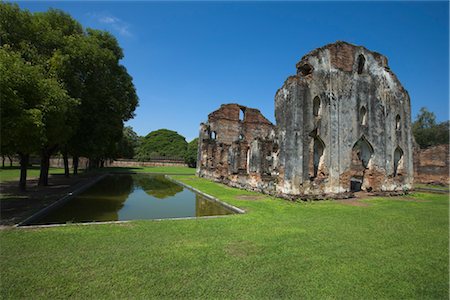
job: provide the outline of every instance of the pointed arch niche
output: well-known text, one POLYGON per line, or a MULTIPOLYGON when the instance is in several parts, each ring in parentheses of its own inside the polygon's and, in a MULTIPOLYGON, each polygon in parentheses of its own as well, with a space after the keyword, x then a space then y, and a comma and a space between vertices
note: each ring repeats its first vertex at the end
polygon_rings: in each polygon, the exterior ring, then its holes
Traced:
POLYGON ((362 106, 360 110, 360 121, 361 125, 367 125, 367 111, 365 107, 366 106, 362 106))
POLYGON ((364 137, 366 136, 362 136, 354 145, 352 149, 352 159, 353 163, 360 164, 365 168, 367 169, 374 152, 374 150, 372 146, 369 141, 364 137))
POLYGON ((358 67, 357 72, 358 74, 362 74, 364 69, 365 61, 366 61, 364 55, 360 54, 358 57, 358 67))
POLYGON ((320 167, 323 162, 323 157, 325 146, 325 145, 322 139, 318 136, 317 135, 314 139, 313 152, 313 161, 314 169, 313 178, 317 177, 318 173, 320 167))
POLYGON ((394 151, 394 169, 393 176, 395 177, 402 174, 399 173, 399 170, 403 169, 403 155, 404 153, 402 149, 398 146, 397 147, 394 151))
POLYGON ((320 115, 321 111, 321 102, 319 97, 317 95, 313 100, 313 116, 315 116, 316 117, 320 115))

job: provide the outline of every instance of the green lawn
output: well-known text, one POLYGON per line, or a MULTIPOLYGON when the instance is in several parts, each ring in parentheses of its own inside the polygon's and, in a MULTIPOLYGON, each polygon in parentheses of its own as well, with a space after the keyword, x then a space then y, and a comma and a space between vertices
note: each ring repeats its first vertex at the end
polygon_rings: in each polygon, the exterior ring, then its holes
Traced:
POLYGON ((196 299, 221 298, 240 299, 295 298, 330 298, 353 299, 388 298, 448 299, 448 195, 416 194, 407 196, 401 201, 383 198, 375 198, 365 201, 369 206, 350 206, 331 201, 295 203, 263 196, 255 200, 236 200, 237 196, 258 194, 231 188, 191 176, 172 176, 175 178, 239 207, 248 210, 247 214, 211 219, 168 221, 138 221, 124 224, 62 227, 56 228, 1 230, 1 298, 79 298, 83 299, 138 298, 189 298, 196 299))
MULTIPOLYGON (((176 174, 192 175, 195 174, 195 168, 166 166, 164 167, 132 167, 128 168, 122 167, 115 167, 99 169, 96 171, 105 172, 136 172, 153 173, 176 174)), ((19 180, 20 176, 20 168, 21 167, 17 166, 10 167, 0 168, 0 182, 6 181, 10 181, 19 180)), ((27 174, 28 179, 35 177, 39 177, 39 166, 33 166, 28 169, 27 174)), ((50 168, 49 173, 52 174, 64 174, 64 168, 50 168)), ((80 170, 81 173, 84 170, 80 170)))
MULTIPOLYGON (((12 166, 14 167, 10 167, 0 168, 0 182, 7 181, 14 181, 19 180, 20 176, 20 167, 18 166, 12 166)), ((33 166, 28 168, 27 174, 27 178, 39 177, 40 167, 38 166, 33 166)), ((62 168, 50 168, 49 173, 50 174, 64 174, 64 169, 62 168)))
POLYGON ((413 185, 415 186, 413 187, 417 188, 434 189, 438 190, 449 191, 449 186, 436 185, 430 184, 422 184, 418 183, 413 185))

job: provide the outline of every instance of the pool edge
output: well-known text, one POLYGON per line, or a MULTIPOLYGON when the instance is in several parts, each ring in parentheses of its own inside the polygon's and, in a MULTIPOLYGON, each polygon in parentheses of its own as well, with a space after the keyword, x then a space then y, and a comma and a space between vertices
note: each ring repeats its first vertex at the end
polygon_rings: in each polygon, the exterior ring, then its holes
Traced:
POLYGON ((58 200, 43 208, 30 216, 24 220, 12 226, 17 228, 20 227, 31 226, 27 225, 38 219, 43 217, 49 213, 53 210, 69 201, 75 196, 83 192, 104 178, 110 174, 108 172, 97 177, 78 188, 73 191, 69 192, 64 196, 58 200))
POLYGON ((168 175, 164 175, 167 179, 173 182, 189 189, 199 194, 212 201, 217 202, 223 206, 231 210, 236 213, 240 214, 244 214, 247 212, 246 211, 242 209, 222 201, 215 197, 205 193, 191 186, 173 178, 168 175))

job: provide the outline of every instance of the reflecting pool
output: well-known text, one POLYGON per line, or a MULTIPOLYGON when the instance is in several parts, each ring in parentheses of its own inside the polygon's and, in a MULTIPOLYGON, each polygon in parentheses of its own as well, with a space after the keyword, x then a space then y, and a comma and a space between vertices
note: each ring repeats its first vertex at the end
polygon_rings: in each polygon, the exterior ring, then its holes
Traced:
POLYGON ((169 180, 162 175, 135 174, 109 175, 84 192, 75 197, 62 207, 56 209, 32 224, 78 223, 83 222, 135 220, 208 216, 233 214, 233 212, 219 203, 209 200, 194 192, 169 180))

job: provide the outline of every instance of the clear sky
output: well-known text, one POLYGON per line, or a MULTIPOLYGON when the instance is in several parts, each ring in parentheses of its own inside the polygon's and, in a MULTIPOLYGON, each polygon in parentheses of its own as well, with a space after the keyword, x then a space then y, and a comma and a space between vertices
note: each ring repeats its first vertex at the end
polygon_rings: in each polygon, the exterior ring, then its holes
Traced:
POLYGON ((51 7, 65 10, 85 26, 109 31, 117 37, 126 55, 122 62, 133 77, 140 101, 135 118, 127 123, 141 136, 157 129, 166 128, 179 132, 189 141, 198 135, 199 124, 207 119, 207 115, 224 103, 237 103, 258 109, 274 123, 274 94, 288 76, 296 73, 295 65, 303 55, 316 48, 338 40, 343 40, 379 52, 388 57, 390 66, 409 93, 411 98, 413 119, 423 105, 437 115, 438 121, 448 120, 449 110, 449 2, 148 2, 144 1, 136 2, 50 2, 40 1, 36 2, 17 2, 20 7, 35 11, 44 11, 51 7))

